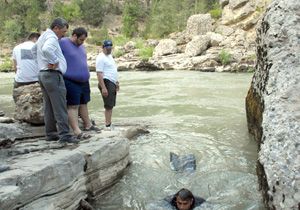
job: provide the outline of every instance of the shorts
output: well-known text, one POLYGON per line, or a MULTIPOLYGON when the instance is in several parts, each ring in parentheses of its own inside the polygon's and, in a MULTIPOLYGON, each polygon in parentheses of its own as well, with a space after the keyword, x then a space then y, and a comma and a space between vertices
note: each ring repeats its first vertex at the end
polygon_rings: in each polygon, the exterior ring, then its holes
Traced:
POLYGON ((89 81, 85 82, 77 82, 70 80, 64 78, 66 88, 67 92, 66 97, 67 101, 67 105, 70 106, 74 105, 87 104, 90 100, 90 88, 89 81))
MULTIPOLYGON (((104 97, 102 96, 104 104, 104 108, 107 109, 112 109, 116 104, 116 94, 117 96, 116 85, 114 83, 107 79, 104 79, 104 82, 108 92, 108 96, 106 97, 104 97)), ((98 87, 101 93, 102 93, 100 85, 98 85, 98 87)))

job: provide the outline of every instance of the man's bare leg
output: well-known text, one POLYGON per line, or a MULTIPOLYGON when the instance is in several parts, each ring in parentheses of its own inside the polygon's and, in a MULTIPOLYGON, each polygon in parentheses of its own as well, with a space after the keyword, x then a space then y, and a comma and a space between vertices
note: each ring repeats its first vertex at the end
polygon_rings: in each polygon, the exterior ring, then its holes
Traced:
POLYGON ((104 112, 105 116, 105 123, 106 127, 107 125, 111 125, 112 113, 112 109, 106 109, 106 107, 104 112))
POLYGON ((89 117, 88 108, 87 104, 81 104, 79 107, 79 114, 83 121, 84 127, 85 129, 89 129, 92 125, 91 121, 89 117))
POLYGON ((73 131, 76 136, 80 134, 81 132, 81 131, 78 124, 78 112, 79 106, 77 105, 73 105, 75 106, 69 106, 67 107, 68 113, 69 123, 71 127, 73 130, 73 131))

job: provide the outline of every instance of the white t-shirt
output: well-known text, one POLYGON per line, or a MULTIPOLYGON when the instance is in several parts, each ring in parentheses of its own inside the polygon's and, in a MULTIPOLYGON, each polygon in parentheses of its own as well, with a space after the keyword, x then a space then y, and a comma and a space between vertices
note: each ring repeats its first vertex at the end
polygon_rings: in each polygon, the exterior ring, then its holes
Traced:
POLYGON ((31 82, 38 81, 38 76, 39 70, 37 64, 37 62, 32 53, 31 50, 34 45, 34 42, 30 41, 25 42, 18 45, 13 49, 13 53, 12 58, 16 61, 17 65, 17 71, 15 77, 15 81, 18 82, 31 82))
POLYGON ((105 55, 104 53, 100 53, 96 58, 96 72, 102 72, 103 74, 103 78, 106 79, 107 79, 116 84, 116 83, 118 80, 117 66, 111 54, 109 55, 105 55))

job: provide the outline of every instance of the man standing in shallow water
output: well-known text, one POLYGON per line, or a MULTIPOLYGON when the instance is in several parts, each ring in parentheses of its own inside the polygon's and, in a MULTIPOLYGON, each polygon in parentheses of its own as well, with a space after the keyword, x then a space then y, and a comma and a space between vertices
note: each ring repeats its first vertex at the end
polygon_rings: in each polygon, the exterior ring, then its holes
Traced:
POLYGON ((96 59, 96 69, 98 81, 98 86, 102 95, 105 111, 104 110, 105 118, 105 126, 107 130, 111 130, 112 118, 112 112, 114 105, 115 107, 116 101, 117 91, 119 91, 119 86, 118 77, 117 66, 111 54, 113 44, 111 40, 106 40, 103 42, 102 49, 103 47, 103 52, 98 55, 96 59))
POLYGON ((62 51, 67 63, 67 69, 64 75, 64 80, 67 92, 67 106, 69 121, 74 133, 78 139, 86 139, 92 136, 88 135, 90 134, 83 133, 79 127, 78 122, 78 114, 82 118, 84 126, 83 130, 88 131, 93 131, 100 132, 100 129, 91 123, 89 116, 87 103, 90 101, 90 88, 89 81, 90 75, 87 62, 87 56, 85 48, 83 44, 88 35, 87 31, 84 28, 80 27, 73 30, 71 38, 62 38, 59 42, 62 51))
POLYGON ((66 90, 62 74, 66 73, 66 61, 62 53, 58 40, 62 38, 67 31, 69 26, 65 19, 60 18, 56 18, 52 23, 49 30, 48 28, 40 37, 32 49, 33 54, 37 56, 38 67, 40 70, 38 76, 43 95, 44 115, 46 138, 47 141, 54 141, 59 140, 60 143, 78 143, 79 141, 69 133, 69 129, 66 99, 66 90))

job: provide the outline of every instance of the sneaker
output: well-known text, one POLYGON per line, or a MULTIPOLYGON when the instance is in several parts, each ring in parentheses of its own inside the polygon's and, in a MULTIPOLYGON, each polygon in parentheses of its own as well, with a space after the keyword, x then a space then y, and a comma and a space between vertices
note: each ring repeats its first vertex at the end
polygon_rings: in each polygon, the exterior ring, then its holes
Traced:
POLYGON ((70 137, 68 137, 64 139, 60 139, 59 142, 60 143, 62 144, 67 143, 71 143, 78 144, 79 142, 80 141, 75 138, 77 137, 72 136, 70 137))

